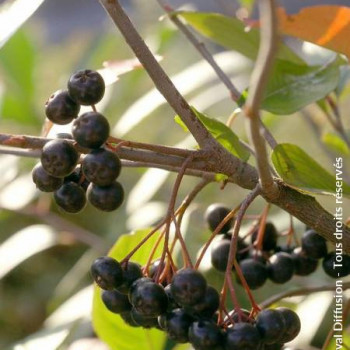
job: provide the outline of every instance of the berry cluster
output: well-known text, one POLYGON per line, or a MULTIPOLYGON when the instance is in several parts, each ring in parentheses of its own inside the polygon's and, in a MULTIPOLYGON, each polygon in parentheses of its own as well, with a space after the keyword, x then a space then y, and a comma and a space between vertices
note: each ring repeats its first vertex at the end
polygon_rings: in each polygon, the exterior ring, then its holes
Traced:
POLYGON ((81 70, 72 75, 68 82, 68 89, 54 93, 46 103, 45 112, 48 119, 55 124, 64 125, 72 122, 72 135, 64 135, 45 144, 41 154, 41 162, 34 167, 32 174, 33 181, 42 192, 54 192, 54 198, 58 206, 69 213, 77 213, 85 207, 87 200, 98 209, 105 211, 112 211, 116 209, 122 204, 124 197, 124 191, 122 185, 116 181, 121 171, 121 161, 114 152, 107 150, 104 146, 109 136, 110 130, 109 122, 102 114, 95 111, 94 105, 102 99, 105 91, 105 84, 103 78, 98 72, 90 70, 81 70), (84 157, 79 166, 80 155, 69 138, 72 138, 81 147, 89 149, 88 154, 84 157), (79 116, 80 105, 93 106, 93 111, 84 113, 79 116))
POLYGON ((144 276, 143 271, 139 265, 130 261, 122 265, 112 257, 102 257, 95 260, 91 267, 91 273, 98 286, 103 289, 101 296, 104 304, 110 311, 119 314, 126 323, 134 327, 157 328, 167 333, 168 337, 178 343, 190 342, 195 350, 276 349, 281 349, 284 343, 289 342, 297 336, 300 330, 300 320, 295 312, 287 308, 268 309, 260 311, 255 319, 247 310, 237 309, 227 314, 224 320, 220 321, 218 315, 220 297, 216 289, 208 285, 204 276, 196 270, 191 268, 181 269, 174 273, 170 282, 164 285, 156 282, 151 276, 156 276, 159 268, 165 267, 161 264, 155 265, 144 276))
MULTIPOLYGON (((278 284, 282 284, 287 282, 295 275, 302 276, 306 276, 314 272, 317 268, 320 259, 323 259, 322 266, 326 274, 334 278, 344 277, 350 274, 350 256, 343 254, 338 255, 334 252, 328 252, 327 244, 325 239, 312 229, 309 229, 304 232, 301 239, 301 247, 284 246, 278 245, 278 241, 279 235, 273 223, 267 222, 264 229, 260 250, 255 244, 258 236, 258 228, 251 233, 249 244, 239 237, 237 244, 237 253, 236 258, 240 265, 241 270, 250 289, 256 289, 264 285, 268 279, 278 284)), ((211 261, 212 265, 216 270, 224 272, 227 266, 231 239, 230 231, 233 223, 233 218, 219 231, 222 237, 213 244, 211 251, 211 261)), ((220 204, 214 204, 209 206, 205 214, 205 218, 210 229, 214 231, 219 224, 231 210, 220 204)))

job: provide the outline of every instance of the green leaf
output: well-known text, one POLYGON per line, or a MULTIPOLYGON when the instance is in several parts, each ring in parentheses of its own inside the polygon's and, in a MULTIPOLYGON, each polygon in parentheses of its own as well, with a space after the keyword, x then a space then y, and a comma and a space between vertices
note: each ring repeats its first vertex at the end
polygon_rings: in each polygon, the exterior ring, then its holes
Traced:
MULTIPOLYGON (((260 37, 259 30, 253 28, 248 31, 245 29, 245 25, 238 19, 215 13, 185 12, 178 12, 178 15, 185 19, 193 28, 203 35, 209 38, 215 42, 225 47, 236 51, 253 60, 256 59, 259 47, 260 37)), ((303 61, 290 49, 286 45, 281 44, 277 55, 279 58, 301 64, 303 61)))
POLYGON ((349 147, 348 147, 346 143, 342 138, 337 135, 333 133, 327 133, 322 136, 322 141, 330 150, 338 153, 344 155, 349 155, 350 153, 349 147))
MULTIPOLYGON (((293 144, 283 143, 285 144, 280 144, 275 147, 272 154, 272 161, 278 173, 286 183, 294 187, 315 193, 334 194, 336 187, 336 180, 334 175, 332 175, 299 147, 293 144)), ((350 186, 343 181, 343 191, 344 195, 350 195, 350 186)))
MULTIPOLYGON (((239 139, 237 135, 228 127, 223 123, 215 119, 209 117, 204 114, 199 112, 193 106, 192 109, 198 118, 203 124, 213 137, 225 148, 231 153, 244 161, 248 160, 250 156, 250 152, 241 144, 239 139)), ((179 116, 175 116, 175 122, 179 124, 185 131, 189 131, 179 116)))
POLYGON ((337 87, 339 79, 339 67, 345 63, 342 59, 336 59, 322 66, 309 66, 297 64, 283 60, 276 60, 274 68, 272 72, 266 89, 266 93, 262 104, 262 108, 275 114, 291 114, 299 110, 307 105, 323 98, 337 87))
MULTIPOLYGON (((100 289, 95 287, 94 292, 92 318, 94 328, 99 338, 109 345, 112 350, 135 350, 135 343, 141 350, 163 350, 166 339, 165 333, 155 329, 150 330, 141 328, 134 328, 126 325, 120 316, 109 311, 104 305, 100 296, 100 289)), ((109 253, 109 255, 120 261, 150 232, 150 228, 145 230, 139 230, 131 234, 123 235, 119 238, 109 253)), ((158 233, 155 233, 135 254, 131 260, 136 261, 143 265, 147 262, 150 252, 154 246, 158 238, 158 233)), ((161 243, 156 251, 155 258, 160 256, 163 245, 161 243)))

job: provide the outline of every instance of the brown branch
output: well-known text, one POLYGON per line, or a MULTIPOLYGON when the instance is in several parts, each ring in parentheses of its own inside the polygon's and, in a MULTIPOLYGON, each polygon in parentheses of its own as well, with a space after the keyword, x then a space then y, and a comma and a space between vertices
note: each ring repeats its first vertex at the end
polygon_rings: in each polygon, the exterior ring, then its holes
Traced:
POLYGON ((250 137, 255 150, 258 170, 262 189, 268 198, 275 198, 278 194, 278 188, 274 181, 272 174, 270 170, 269 162, 264 137, 263 139, 260 117, 260 107, 267 82, 270 73, 277 48, 277 17, 275 11, 275 4, 274 0, 261 0, 258 2, 260 11, 261 25, 261 36, 259 52, 255 66, 252 73, 250 84, 249 92, 244 110, 246 116, 249 120, 250 137))
MULTIPOLYGON (((282 292, 271 297, 260 303, 259 302, 259 306, 263 309, 270 307, 270 306, 279 301, 288 297, 299 296, 309 295, 317 292, 330 291, 335 291, 336 285, 335 287, 335 283, 331 284, 329 284, 321 286, 315 287, 304 287, 286 291, 282 292)), ((346 290, 350 288, 350 282, 347 282, 343 284, 343 290, 346 290)))
MULTIPOLYGON (((316 230, 328 240, 332 242, 336 242, 334 235, 334 223, 333 216, 329 213, 312 197, 298 191, 288 186, 281 181, 276 181, 279 187, 279 195, 273 199, 264 196, 267 201, 278 206, 312 228, 316 230)), ((212 154, 209 154, 209 159, 205 159, 195 160, 189 164, 186 170, 186 174, 215 181, 215 174, 219 173, 228 175, 227 182, 235 183, 241 187, 248 189, 253 189, 258 182, 257 174, 254 168, 250 166, 251 172, 243 171, 239 172, 232 176, 227 171, 223 164, 210 158, 212 154)), ((119 157, 129 166, 155 167, 175 172, 179 172, 185 157, 176 156, 169 154, 164 154, 152 151, 121 147, 117 151, 119 157)), ((0 134, 0 145, 4 144, 9 147, 19 148, 33 150, 39 150, 50 140, 41 137, 37 137, 21 135, 0 134)), ((350 228, 343 224, 343 246, 346 253, 350 254, 350 228)), ((188 151, 184 150, 188 156, 192 155, 194 151, 188 151)), ((89 151, 85 149, 78 149, 83 153, 89 151)), ((167 147, 167 153, 171 150, 171 147, 167 147)), ((199 156, 202 157, 203 153, 199 156)))

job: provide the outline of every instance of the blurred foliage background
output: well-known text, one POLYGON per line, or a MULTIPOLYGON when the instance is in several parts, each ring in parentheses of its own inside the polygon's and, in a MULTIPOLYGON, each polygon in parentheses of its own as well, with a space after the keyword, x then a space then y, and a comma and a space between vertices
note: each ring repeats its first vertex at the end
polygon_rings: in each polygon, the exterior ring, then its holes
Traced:
MULTIPOLYGON (((123 206, 114 213, 102 213, 89 206, 81 213, 69 216, 56 207, 50 195, 37 192, 31 180, 31 169, 36 164, 36 159, 0 154, 0 349, 71 349, 76 339, 93 336, 90 319, 91 301, 91 279, 88 272, 91 263, 97 256, 104 255, 121 234, 146 227, 156 222, 164 215, 175 175, 159 170, 137 169, 123 169, 121 180, 128 196, 123 206), (10 344, 25 344, 22 348, 10 344)), ((75 70, 84 68, 101 69, 105 61, 116 62, 131 59, 133 55, 96 1, 48 1, 42 7, 0 48, 0 127, 2 133, 40 135, 44 122, 44 104, 52 92, 65 87, 68 78, 75 70)), ((124 1, 133 20, 153 52, 162 56, 161 64, 196 108, 222 121, 227 119, 235 107, 225 89, 191 46, 167 20, 158 20, 163 13, 154 1, 124 1)), ((108 117, 115 136, 131 140, 192 148, 195 142, 173 122, 174 113, 154 90, 152 83, 145 72, 139 68, 120 76, 119 80, 108 88, 106 96, 98 108, 108 117)), ((331 172, 335 154, 312 129, 305 119, 305 113, 310 114, 325 134, 332 129, 317 106, 311 106, 301 113, 281 117, 265 113, 264 120, 278 141, 289 142, 299 145, 331 172)), ((210 234, 202 217, 205 209, 212 202, 220 202, 234 208, 244 197, 247 192, 232 184, 220 191, 220 184, 214 183, 207 186, 190 208, 184 224, 184 231, 192 256, 196 254, 210 234)), ((321 346, 332 320, 328 317, 332 300, 330 293, 321 293, 316 295, 294 300, 302 318, 307 321, 311 311, 312 321, 302 336, 302 342, 321 346), (314 315, 316 304, 320 318, 314 315)), ((240 90, 246 87, 252 63, 241 55, 224 52, 222 47, 206 42, 240 90)), ((287 288, 332 282, 321 270, 309 278, 295 278, 286 286, 267 285, 255 293, 258 301, 287 288)), ((275 208, 271 208, 270 218, 281 232, 289 228, 289 216, 275 208)), ((195 186, 199 179, 185 178, 180 190, 179 201, 195 186)), ((228 11, 219 2, 202 2, 201 10, 228 11)), ((350 107, 348 82, 341 98, 340 107, 344 114, 350 107)), ((238 118, 234 125, 235 133, 246 139, 243 118, 238 118)), ((249 214, 259 214, 265 206, 263 200, 258 200, 250 207, 249 214)), ((223 276, 213 272, 205 265, 210 281, 218 286, 223 276)), ((320 201, 332 212, 334 205, 333 197, 319 197, 320 201)), ((297 234, 303 233, 304 226, 295 220, 297 234)), ((0 15, 6 14, 6 1, 1 1, 0 15)), ((246 303, 244 293, 241 292, 242 303, 246 303)), ((56 127, 51 134, 64 130, 56 127)), ((349 117, 346 122, 349 129, 349 117)))

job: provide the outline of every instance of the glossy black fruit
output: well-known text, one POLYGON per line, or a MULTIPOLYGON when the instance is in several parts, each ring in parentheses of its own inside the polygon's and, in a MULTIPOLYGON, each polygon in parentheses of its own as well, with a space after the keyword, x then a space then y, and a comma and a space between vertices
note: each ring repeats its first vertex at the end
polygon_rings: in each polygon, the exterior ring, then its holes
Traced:
POLYGON ((290 280, 293 276, 294 272, 294 263, 292 258, 290 254, 284 252, 280 252, 272 255, 269 260, 268 267, 268 273, 269 279, 276 283, 280 284, 285 283, 290 280))
POLYGON ((222 330, 218 327, 216 323, 206 320, 200 320, 196 322, 193 322, 189 329, 189 340, 195 350, 224 350, 224 338, 222 330))
POLYGON ((79 153, 75 149, 71 143, 65 140, 61 139, 57 139, 49 141, 45 144, 42 150, 41 158, 41 162, 44 169, 47 173, 55 177, 64 177, 68 175, 73 172, 76 166, 79 159, 79 153))
POLYGON ((84 105, 93 105, 99 102, 102 98, 104 94, 105 90, 105 85, 104 81, 102 77, 98 72, 91 70, 85 69, 87 70, 81 70, 73 74, 70 78, 68 82, 68 88, 69 94, 74 101, 79 104, 84 105))
POLYGON ((350 256, 343 254, 338 254, 338 255, 334 252, 330 252, 330 253, 326 255, 322 262, 322 265, 323 269, 327 275, 333 278, 341 278, 346 276, 350 274, 350 256))
POLYGON ((110 132, 110 127, 107 119, 101 114, 97 112, 88 112, 83 114, 74 120, 72 127, 72 134, 74 138, 79 145, 83 147, 94 149, 100 148, 107 140, 110 132))
POLYGON ((138 282, 135 288, 132 287, 129 293, 129 298, 135 310, 140 314, 147 317, 156 317, 165 312, 166 312, 168 305, 168 298, 162 286, 151 281, 146 280, 142 283, 138 282))
POLYGON ((107 186, 112 184, 116 180, 120 173, 121 169, 121 162, 116 153, 101 148, 99 149, 93 150, 83 158, 82 165, 83 172, 87 179, 89 181, 99 186, 107 186))
POLYGON ((77 117, 80 110, 80 105, 75 102, 70 96, 67 91, 59 91, 51 95, 45 106, 45 114, 49 120, 56 124, 63 125, 70 123, 73 119, 77 117))
POLYGON ((131 316, 134 322, 138 325, 144 328, 159 328, 158 319, 157 317, 149 317, 139 313, 135 308, 132 308, 131 312, 131 316))
MULTIPOLYGON (((214 231, 216 228, 230 211, 231 210, 223 205, 224 204, 214 203, 216 204, 211 204, 207 209, 204 215, 205 219, 208 224, 211 231, 214 231)), ((220 231, 220 233, 227 233, 231 228, 233 224, 234 221, 235 220, 231 219, 224 225, 220 231)))
MULTIPOLYGON (((225 238, 217 241, 213 245, 211 251, 211 262, 214 268, 221 272, 225 272, 228 261, 230 247, 231 241, 230 237, 225 238)), ((237 244, 237 252, 236 257, 237 261, 244 259, 247 255, 249 251, 246 250, 247 246, 242 239, 239 238, 237 244)))
POLYGON ((73 172, 64 178, 64 183, 73 182, 77 184, 86 192, 88 187, 90 183, 85 177, 83 173, 80 165, 78 165, 73 172))
POLYGON ((42 163, 37 163, 39 164, 36 164, 32 171, 32 177, 33 181, 38 189, 44 192, 52 192, 58 189, 62 186, 63 182, 63 179, 61 178, 54 177, 48 174, 44 169, 41 164, 42 163))
POLYGON ((184 306, 191 306, 201 301, 205 296, 206 291, 207 287, 207 283, 205 279, 201 273, 196 270, 190 268, 186 268, 179 271, 175 274, 172 280, 171 285, 171 292, 174 299, 179 305, 184 306))
POLYGON ((279 311, 272 309, 265 309, 260 312, 257 317, 256 322, 256 326, 265 344, 279 343, 281 340, 286 330, 286 323, 283 315, 279 311))
POLYGON ((126 264, 127 265, 122 266, 123 272, 123 283, 117 288, 119 292, 123 293, 124 294, 128 294, 130 288, 132 284, 143 276, 140 264, 130 261, 126 264))
MULTIPOLYGON (((240 267, 243 275, 250 289, 256 289, 264 285, 268 277, 268 272, 267 268, 264 264, 257 260, 251 259, 253 258, 247 258, 249 259, 245 259, 240 262, 240 267)), ((240 284, 241 282, 240 280, 237 276, 237 280, 240 284)))
POLYGON ((235 349, 244 350, 255 350, 260 348, 262 341, 261 337, 259 332, 255 326, 249 323, 244 323, 240 322, 242 323, 237 323, 233 325, 233 327, 227 329, 226 337, 225 342, 225 350, 237 350, 235 349))
POLYGON ((107 308, 109 310, 114 313, 121 313, 132 310, 132 305, 131 305, 127 296, 127 295, 121 293, 116 290, 103 290, 101 294, 101 297, 104 304, 107 308))
POLYGON ((100 257, 95 260, 92 265, 90 270, 93 278, 99 287, 105 290, 112 290, 119 287, 123 282, 123 271, 120 263, 116 260, 107 256, 103 256, 105 257, 100 257))
POLYGON ((315 231, 311 229, 305 232, 302 237, 301 242, 302 249, 305 253, 305 254, 311 258, 315 259, 319 259, 325 257, 327 253, 327 247, 326 240, 315 231))
POLYGON ((91 183, 88 188, 87 192, 87 196, 90 203, 95 207, 100 210, 109 212, 115 210, 120 207, 123 202, 124 198, 124 190, 122 186, 119 182, 116 181, 109 186, 105 186, 103 187, 95 185, 91 183))
MULTIPOLYGON (((262 250, 267 251, 273 250, 275 249, 277 245, 278 235, 275 225, 270 222, 267 222, 265 228, 262 244, 262 250)), ((253 243, 256 241, 258 233, 259 228, 257 228, 253 233, 251 236, 251 242, 253 243)))
POLYGON ((208 286, 207 288, 203 299, 197 303, 189 307, 185 307, 185 310, 192 315, 193 315, 200 318, 211 318, 217 310, 219 308, 220 298, 219 294, 215 288, 211 286, 208 286))
POLYGON ((134 319, 131 311, 125 311, 127 312, 120 313, 120 315, 123 320, 128 326, 135 327, 140 327, 140 323, 139 325, 134 319))
POLYGON ((312 273, 317 270, 318 264, 318 260, 316 259, 311 258, 304 252, 303 251, 301 247, 296 247, 291 255, 292 258, 294 263, 294 271, 295 275, 304 276, 310 275, 312 273))
POLYGON ((72 182, 67 182, 62 185, 58 190, 54 192, 54 198, 56 203, 60 208, 69 213, 77 213, 81 211, 85 207, 86 203, 86 197, 84 189, 76 183, 72 182))
POLYGON ((165 291, 168 297, 168 308, 167 310, 168 312, 178 308, 180 307, 176 302, 173 297, 171 291, 171 284, 169 284, 164 287, 164 291, 165 291))
POLYGON ((189 341, 188 334, 190 326, 194 320, 193 317, 186 313, 185 310, 178 308, 159 317, 158 321, 164 331, 165 330, 169 338, 179 343, 185 343, 189 341))
POLYGON ((300 331, 301 327, 300 319, 298 315, 292 310, 288 308, 284 307, 280 307, 276 309, 283 317, 286 325, 285 330, 281 339, 280 342, 285 343, 286 343, 296 338, 300 331))

